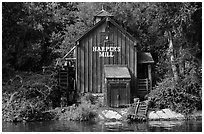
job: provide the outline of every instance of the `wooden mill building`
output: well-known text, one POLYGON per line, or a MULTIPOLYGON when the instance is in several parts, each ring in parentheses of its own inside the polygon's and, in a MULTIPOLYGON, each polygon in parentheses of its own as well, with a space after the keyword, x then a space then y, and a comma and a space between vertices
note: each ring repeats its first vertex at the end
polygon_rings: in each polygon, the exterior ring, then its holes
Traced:
POLYGON ((99 13, 94 16, 94 26, 78 39, 76 41, 75 55, 76 57, 76 88, 77 92, 82 93, 86 93, 101 94, 104 98, 104 104, 108 106, 115 107, 132 103, 134 97, 142 98, 152 89, 151 64, 154 62, 150 53, 144 53, 138 52, 137 48, 138 42, 135 38, 126 31, 113 20, 113 15, 102 9, 99 13))

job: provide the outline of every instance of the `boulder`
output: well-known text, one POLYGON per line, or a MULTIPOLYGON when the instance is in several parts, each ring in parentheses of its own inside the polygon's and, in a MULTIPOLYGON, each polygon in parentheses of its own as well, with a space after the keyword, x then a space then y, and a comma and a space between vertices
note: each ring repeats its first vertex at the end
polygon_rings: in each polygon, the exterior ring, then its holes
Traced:
POLYGON ((177 113, 175 117, 177 119, 185 119, 185 116, 179 113, 177 113))
POLYGON ((161 119, 169 119, 168 115, 164 112, 161 110, 156 112, 157 114, 160 118, 161 119))
POLYGON ((105 118, 110 119, 114 119, 118 120, 123 117, 122 116, 122 115, 117 112, 118 111, 109 110, 105 110, 101 112, 104 116, 105 118))
POLYGON ((175 117, 176 112, 175 114, 175 112, 169 109, 165 109, 161 110, 171 119, 174 119, 175 117))
POLYGON ((169 109, 164 109, 157 111, 153 111, 149 112, 148 117, 148 119, 153 120, 164 119, 165 120, 169 119, 167 120, 172 119, 180 119, 178 120, 183 119, 185 119, 184 115, 183 115, 179 113, 177 113, 169 109))
POLYGON ((155 111, 151 111, 150 113, 149 111, 148 118, 148 119, 153 120, 158 120, 160 118, 155 111))

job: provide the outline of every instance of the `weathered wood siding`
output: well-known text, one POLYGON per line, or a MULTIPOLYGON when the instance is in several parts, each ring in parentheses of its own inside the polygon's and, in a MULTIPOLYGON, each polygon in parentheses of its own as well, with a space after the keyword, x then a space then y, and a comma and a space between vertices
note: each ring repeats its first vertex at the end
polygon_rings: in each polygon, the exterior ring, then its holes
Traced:
POLYGON ((106 23, 103 23, 91 32, 84 37, 79 41, 79 45, 77 47, 77 51, 76 55, 77 61, 77 90, 82 93, 88 93, 86 92, 95 93, 102 93, 104 88, 104 65, 107 64, 120 64, 127 65, 131 74, 132 78, 131 85, 131 90, 135 90, 136 87, 135 82, 136 84, 137 72, 137 54, 136 47, 133 46, 135 42, 119 29, 113 25, 112 24, 110 25, 111 33, 108 39, 114 43, 109 46, 119 47, 121 48, 120 52, 113 52, 114 56, 115 57, 99 57, 99 53, 97 52, 93 52, 93 47, 99 46, 103 46, 100 44, 101 32, 105 32, 106 23))

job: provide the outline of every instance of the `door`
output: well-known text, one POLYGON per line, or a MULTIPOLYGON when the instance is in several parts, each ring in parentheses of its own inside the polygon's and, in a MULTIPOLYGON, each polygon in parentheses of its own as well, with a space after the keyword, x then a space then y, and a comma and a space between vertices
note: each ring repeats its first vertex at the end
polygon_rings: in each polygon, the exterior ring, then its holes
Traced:
POLYGON ((120 99, 119 92, 119 87, 118 83, 110 83, 110 89, 109 87, 110 93, 110 106, 113 107, 119 107, 119 97, 120 99))
POLYGON ((122 82, 120 84, 120 93, 119 91, 120 100, 119 101, 120 105, 124 105, 127 104, 127 94, 126 83, 122 82))
POLYGON ((130 100, 129 102, 130 97, 128 96, 130 96, 129 89, 129 84, 128 82, 116 81, 118 82, 113 82, 109 83, 109 89, 108 89, 110 94, 109 97, 109 101, 110 107, 118 107, 124 105, 129 104, 130 100))

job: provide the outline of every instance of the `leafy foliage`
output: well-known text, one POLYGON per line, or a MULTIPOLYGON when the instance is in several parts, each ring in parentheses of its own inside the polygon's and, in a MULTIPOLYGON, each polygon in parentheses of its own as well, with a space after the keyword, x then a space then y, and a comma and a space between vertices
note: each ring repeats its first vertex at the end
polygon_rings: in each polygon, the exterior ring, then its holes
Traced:
POLYGON ((81 98, 81 102, 78 106, 74 105, 70 106, 67 111, 64 112, 66 113, 60 114, 62 115, 58 118, 62 120, 81 121, 88 121, 93 119, 98 115, 97 110, 98 107, 95 103, 94 105, 94 100, 95 100, 94 96, 93 96, 89 94, 86 95, 85 95, 81 98))
POLYGON ((72 19, 73 13, 66 16, 66 8, 70 8, 68 11, 72 12, 76 9, 75 4, 69 3, 65 4, 61 3, 3 3, 2 8, 3 6, 3 16, 2 14, 3 28, 2 30, 3 34, 3 58, 3 62, 4 64, 3 69, 7 67, 11 67, 17 70, 21 70, 25 71, 30 70, 35 71, 39 70, 43 66, 52 64, 52 61, 60 54, 55 50, 59 45, 63 39, 64 31, 65 27, 69 24, 74 24, 72 19))
POLYGON ((56 85, 56 80, 53 75, 47 74, 42 75, 42 74, 21 73, 23 74, 18 74, 14 79, 10 79, 7 83, 5 83, 2 89, 3 94, 2 95, 2 116, 4 121, 19 121, 26 120, 24 121, 43 120, 50 119, 55 116, 53 115, 45 114, 44 112, 52 108, 54 104, 57 100, 56 101, 56 96, 61 93, 58 91, 57 93, 55 92, 57 88, 53 85, 56 85))
POLYGON ((198 77, 192 72, 191 72, 187 75, 185 75, 185 78, 180 81, 177 85, 174 85, 173 77, 169 77, 164 79, 155 86, 154 91, 153 89, 149 95, 148 95, 151 99, 152 104, 151 107, 161 109, 165 108, 169 108, 176 111, 177 112, 186 114, 191 113, 194 111, 202 109, 202 100, 201 93, 202 89, 200 80, 198 80, 198 77))

